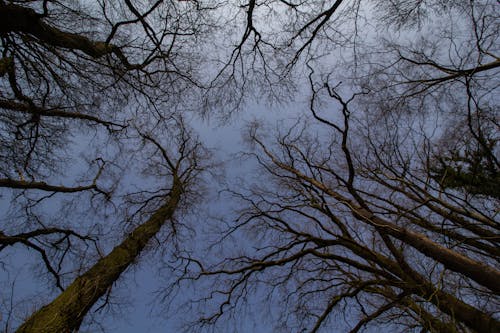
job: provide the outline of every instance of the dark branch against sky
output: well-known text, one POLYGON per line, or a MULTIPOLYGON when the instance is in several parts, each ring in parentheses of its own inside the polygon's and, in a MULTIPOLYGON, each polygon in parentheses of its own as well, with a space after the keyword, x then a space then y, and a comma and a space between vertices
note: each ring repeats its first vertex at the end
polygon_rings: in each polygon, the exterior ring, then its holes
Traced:
POLYGON ((497 1, 383 0, 139 1, 12 1, 0 1, 0 279, 0 330, 26 332, 78 331, 131 332, 197 331, 286 332, 368 331, 495 332, 500 329, 498 296, 500 165, 498 95, 500 7, 497 1))

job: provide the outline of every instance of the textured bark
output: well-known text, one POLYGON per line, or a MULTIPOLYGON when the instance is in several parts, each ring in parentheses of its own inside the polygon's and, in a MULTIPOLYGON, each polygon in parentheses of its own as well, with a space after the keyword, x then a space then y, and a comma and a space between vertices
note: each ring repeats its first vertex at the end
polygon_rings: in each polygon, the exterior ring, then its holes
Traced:
POLYGON ((171 218, 179 202, 182 191, 182 185, 179 179, 175 177, 172 190, 168 201, 153 214, 148 221, 137 227, 121 244, 116 247, 105 257, 100 260, 84 274, 79 277, 62 293, 51 303, 43 307, 32 315, 17 331, 24 333, 30 332, 35 333, 71 332, 77 330, 88 311, 96 302, 113 284, 128 267, 132 264, 151 238, 155 236, 167 220, 171 218))

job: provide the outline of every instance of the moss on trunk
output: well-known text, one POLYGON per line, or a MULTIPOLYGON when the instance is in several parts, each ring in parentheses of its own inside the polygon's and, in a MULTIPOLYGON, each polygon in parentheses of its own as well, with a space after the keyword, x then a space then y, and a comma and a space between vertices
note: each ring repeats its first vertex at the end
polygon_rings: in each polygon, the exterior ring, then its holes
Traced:
POLYGON ((174 183, 169 200, 153 214, 150 219, 136 228, 121 244, 117 246, 105 257, 100 260, 84 274, 79 277, 63 292, 52 302, 34 313, 16 332, 22 333, 40 333, 71 332, 77 330, 88 311, 100 297, 104 295, 125 269, 131 265, 152 237, 158 233, 165 221, 171 218, 179 202, 182 191, 182 185, 178 179, 174 179, 174 183))

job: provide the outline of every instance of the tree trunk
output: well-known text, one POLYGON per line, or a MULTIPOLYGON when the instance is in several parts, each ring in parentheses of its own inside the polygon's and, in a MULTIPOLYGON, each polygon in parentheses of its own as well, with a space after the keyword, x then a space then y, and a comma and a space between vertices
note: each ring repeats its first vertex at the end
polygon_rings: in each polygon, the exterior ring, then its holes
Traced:
POLYGON ((355 218, 359 220, 374 226, 378 230, 406 243, 428 257, 434 259, 442 264, 448 269, 464 275, 492 291, 496 294, 500 294, 500 271, 488 265, 468 257, 460 253, 447 248, 433 241, 424 235, 399 226, 378 216, 349 199, 331 189, 316 179, 306 176, 296 169, 285 164, 276 159, 273 155, 267 153, 278 167, 291 173, 321 190, 339 202, 347 206, 351 211, 355 218))
POLYGON ((34 332, 38 333, 71 332, 77 330, 88 311, 96 302, 113 284, 120 276, 122 272, 130 266, 141 252, 151 238, 155 236, 167 220, 171 218, 179 202, 182 191, 182 185, 179 179, 175 176, 169 200, 153 214, 148 221, 137 227, 121 244, 116 247, 105 257, 101 259, 91 268, 87 272, 80 276, 62 293, 53 301, 36 312, 16 331, 20 333, 34 332))
MULTIPOLYGON (((374 253, 367 249, 352 242, 345 242, 343 245, 357 255, 375 263, 400 278, 404 282, 401 286, 402 289, 427 301, 432 303, 443 312, 477 332, 482 332, 489 333, 500 332, 500 322, 490 315, 464 302, 455 296, 444 291, 434 285, 426 278, 409 267, 405 269, 397 262, 380 255, 374 253)), ((393 294, 388 298, 393 298, 393 294)), ((444 326, 442 331, 445 331, 444 326)))

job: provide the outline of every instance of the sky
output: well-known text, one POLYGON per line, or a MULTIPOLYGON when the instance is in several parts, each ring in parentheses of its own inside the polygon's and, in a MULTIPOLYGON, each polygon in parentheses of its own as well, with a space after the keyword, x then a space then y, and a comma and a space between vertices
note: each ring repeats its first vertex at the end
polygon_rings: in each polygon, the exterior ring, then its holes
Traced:
MULTIPOLYGON (((246 178, 245 174, 252 175, 254 166, 251 161, 240 161, 237 154, 247 150, 244 137, 244 127, 250 122, 258 120, 265 124, 275 124, 280 120, 290 120, 302 115, 307 101, 303 100, 291 105, 275 106, 273 107, 256 103, 249 103, 243 110, 228 121, 210 121, 202 119, 194 115, 190 121, 203 143, 214 150, 217 161, 226 161, 224 168, 226 178, 239 177, 246 178)), ((141 263, 139 269, 124 275, 119 284, 121 290, 117 293, 131 299, 131 303, 123 316, 105 318, 107 327, 106 332, 115 333, 130 333, 134 332, 159 333, 176 332, 185 321, 182 310, 178 313, 174 308, 166 319, 154 312, 158 305, 155 300, 158 296, 157 291, 161 289, 163 280, 149 263, 141 263)), ((274 332, 272 326, 261 318, 253 316, 247 316, 245 321, 239 323, 238 328, 234 328, 235 333, 250 333, 254 332, 269 333, 274 332)), ((212 214, 229 216, 234 215, 233 208, 225 203, 215 202, 211 207, 212 214)), ((182 294, 190 295, 190 290, 182 290, 182 294)), ((194 224, 198 217, 188 217, 194 224)), ((216 187, 222 184, 216 184, 217 180, 213 180, 216 187)), ((227 332, 233 332, 229 327, 227 332)))
MULTIPOLYGON (((207 200, 179 219, 185 219, 199 234, 183 241, 194 242, 188 246, 199 255, 203 254, 202 241, 210 236, 203 233, 218 222, 217 217, 223 217, 228 221, 234 220, 233 203, 217 196, 219 190, 228 184, 234 187, 242 186, 244 180, 251 184, 253 177, 262 176, 255 173, 255 161, 243 159, 238 153, 250 149, 244 137, 248 125, 255 121, 262 123, 266 134, 273 135, 273 129, 282 130, 297 120, 302 123, 306 113, 310 117, 308 104, 311 93, 306 70, 299 61, 300 70, 295 78, 297 87, 290 97, 282 98, 282 104, 267 103, 265 97, 257 96, 249 97, 238 112, 229 117, 220 117, 220 111, 214 109, 214 116, 204 118, 194 113, 186 114, 187 122, 200 137, 200 141, 210 149, 214 160, 222 163, 219 170, 225 172, 225 183, 211 174, 206 174, 207 200)), ((173 301, 167 316, 163 306, 171 301, 158 302, 162 295, 161 290, 171 281, 166 269, 161 270, 170 249, 168 245, 144 252, 139 261, 123 273, 112 293, 111 306, 95 316, 96 321, 90 329, 82 328, 81 332, 93 332, 101 323, 104 332, 118 333, 139 332, 151 333, 176 332, 191 312, 180 306, 182 301, 196 296, 196 288, 180 290, 173 301)), ((9 307, 14 307, 16 317, 12 322, 18 323, 22 321, 22 316, 47 303, 58 293, 39 260, 32 252, 16 246, 0 252, 0 285, 4 286, 3 299, 0 299, 1 313, 7 314, 9 307), (9 298, 13 295, 24 302, 11 304, 9 298)), ((64 148, 76 155, 75 160, 67 170, 57 170, 46 179, 53 176, 56 181, 71 184, 76 176, 91 179, 92 172, 88 173, 84 161, 87 155, 91 156, 97 143, 108 156, 119 153, 118 147, 101 140, 100 135, 88 130, 71 135, 72 142, 66 142, 64 148), (58 171, 63 171, 64 177, 60 179, 58 171)), ((73 226, 84 228, 90 224, 83 220, 89 203, 102 204, 84 195, 79 199, 70 203, 62 196, 57 196, 40 204, 40 209, 51 223, 67 218, 73 226), (72 220, 76 215, 82 219, 72 220)), ((325 73, 335 73, 328 82, 336 84, 345 79, 349 79, 347 71, 334 67, 334 63, 353 63, 351 48, 331 50, 327 43, 314 44, 313 51, 319 55, 312 60, 316 69, 314 78, 323 83, 326 77, 325 73)), ((97 213, 92 218, 99 221, 103 234, 110 235, 103 241, 101 251, 107 254, 133 226, 120 219, 125 214, 108 217, 124 206, 108 204, 105 211, 97 213)), ((145 157, 140 150, 135 155, 124 157, 118 163, 131 163, 114 169, 117 175, 122 169, 120 194, 129 191, 132 185, 139 187, 149 185, 158 179, 148 178, 137 169, 134 158, 145 157), (128 172, 122 171, 130 166, 134 166, 128 172)), ((272 323, 268 318, 256 317, 252 311, 241 311, 236 314, 226 332, 273 332, 272 323)), ((10 201, 14 200, 10 189, 0 193, 0 212, 7 212, 6 217, 0 217, 0 226, 11 233, 17 227, 10 222, 15 221, 24 226, 23 213, 8 209, 10 201)), ((266 87, 261 71, 248 74, 249 84, 259 93, 259 88, 266 87)), ((218 108, 223 109, 230 104, 235 96, 228 93, 209 100, 218 108)), ((393 32, 408 45, 421 42, 413 39, 414 30, 393 32)), ((440 120, 438 116, 425 118, 422 126, 427 131, 440 120)), ((244 66, 253 63, 247 59, 234 57, 242 61, 243 72, 235 65, 236 82, 245 70, 244 66)), ((141 108, 132 101, 130 105, 124 105, 123 114, 132 114, 141 108)), ((223 55, 225 51, 205 40, 199 40, 200 44, 223 55)), ((227 47, 237 40, 228 37, 236 34, 217 35, 227 47)), ((435 20, 425 33, 432 34, 442 22, 435 20)), ((235 247, 234 251, 253 245, 242 239, 235 247)), ((353 93, 348 83, 339 87, 346 96, 353 93)), ((335 41, 341 31, 331 28, 328 37, 335 41)), ((368 24, 368 36, 374 37, 379 32, 368 24)), ((266 24, 262 21, 273 19, 273 15, 263 18, 259 17, 254 24, 266 24)), ((328 133, 317 130, 316 135, 329 141, 328 133)), ((335 118, 331 111, 339 109, 335 108, 325 107, 322 111, 335 118)), ((76 270, 79 263, 69 262, 67 270, 76 270)), ((459 34, 464 33, 459 28, 450 25, 450 31, 459 34)), ((164 99, 183 99, 173 92, 164 99)), ((269 29, 283 22, 276 20, 265 27, 269 29)), ((450 59, 462 52, 458 47, 454 53, 450 51, 450 59)), ((9 318, 0 318, 0 331, 9 318)), ((260 309, 256 312, 272 313, 272 309, 260 309)), ((305 40, 297 37, 293 42, 300 44, 305 40)), ((110 185, 112 174, 108 180, 104 179, 103 184, 110 185)), ((367 50, 365 57, 377 56, 367 50)), ((263 295, 256 294, 248 299, 252 305, 252 297, 257 298, 263 295)), ((148 123, 149 119, 137 119, 137 122, 148 123)), ((205 74, 213 71, 216 67, 205 69, 205 74)), ((244 6, 236 6, 235 10, 243 11, 244 6)), ((257 35, 251 35, 250 40, 258 40, 257 35)), ((254 60, 259 65, 259 58, 248 57, 254 60)), ((411 128, 418 125, 411 123, 407 128, 411 128)), ((286 29, 297 28, 287 24, 286 29)), ((351 17, 338 18, 348 21, 351 17)), ((203 62, 203 54, 197 54, 203 62)), ((241 93, 247 93, 247 89, 241 89, 241 93)), ((216 327, 211 330, 217 332, 220 327, 216 327)), ((372 20, 372 14, 365 16, 372 20)), ((236 36, 244 32, 238 30, 236 36)))
MULTIPOLYGON (((158 304, 156 301, 164 279, 159 276, 152 253, 147 253, 139 264, 125 272, 116 285, 114 296, 120 305, 97 317, 102 323, 105 332, 114 333, 142 332, 149 333, 176 332, 186 319, 180 312, 177 319, 175 310, 165 318, 165 312, 157 313, 158 304)), ((249 104, 238 114, 226 121, 204 119, 197 115, 193 115, 189 122, 203 143, 214 152, 214 160, 225 161, 224 169, 227 177, 244 177, 245 169, 250 175, 253 171, 249 161, 244 162, 240 161, 237 154, 247 149, 244 142, 245 125, 257 119, 265 124, 275 124, 280 119, 293 119, 301 114, 305 101, 299 102, 293 106, 287 105, 281 108, 254 103, 249 104)), ((58 294, 57 290, 48 293, 44 292, 44 297, 39 300, 39 291, 44 289, 45 279, 41 280, 34 275, 39 265, 39 258, 32 256, 31 252, 19 247, 1 253, 0 262, 4 262, 8 268, 0 274, 0 284, 2 276, 7 281, 12 281, 12 275, 16 276, 12 291, 16 299, 25 299, 24 303, 16 305, 17 310, 23 309, 29 313, 37 304, 42 305, 58 294), (36 300, 36 304, 29 301, 36 300)), ((259 318, 251 318, 243 324, 237 332, 273 332, 272 328, 259 318)), ((218 202, 210 208, 214 215, 228 215, 233 214, 231 206, 218 202)), ((0 199, 0 211, 8 212, 10 196, 4 194, 0 199)), ((86 138, 75 139, 76 150, 84 151, 89 143, 86 138)), ((74 170, 66 170, 67 179, 72 179, 71 173, 79 174, 82 170, 75 166, 74 170)), ((58 201, 48 203, 47 210, 55 213, 60 209, 52 205, 58 201)), ((87 330, 83 328, 80 333, 94 332, 95 326, 87 330)), ((111 241, 105 244, 110 249, 119 243, 113 245, 111 241)), ((213 180, 215 186, 223 186, 217 180, 213 180)), ((129 181, 140 183, 140 179, 129 181)), ((189 289, 182 293, 190 294, 189 289)), ((189 217, 190 221, 198 217, 189 217)), ((9 287, 6 281, 3 286, 9 287)))

